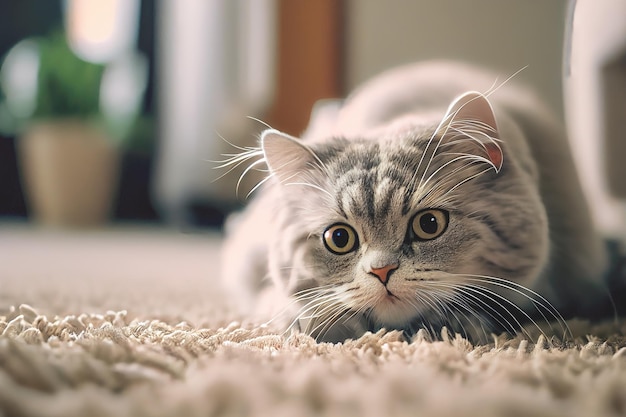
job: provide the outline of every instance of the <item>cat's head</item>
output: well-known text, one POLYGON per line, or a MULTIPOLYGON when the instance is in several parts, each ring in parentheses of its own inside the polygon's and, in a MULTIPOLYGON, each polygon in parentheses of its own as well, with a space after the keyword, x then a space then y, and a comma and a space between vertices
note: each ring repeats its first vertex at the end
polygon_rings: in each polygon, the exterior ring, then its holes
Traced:
POLYGON ((417 320, 428 321, 454 311, 463 315, 478 307, 485 295, 497 304, 506 304, 501 295, 509 284, 497 284, 501 278, 526 286, 531 284, 546 261, 548 244, 546 215, 532 179, 509 154, 511 150, 486 97, 472 91, 456 99, 441 118, 416 123, 409 118, 393 124, 369 137, 332 138, 307 144, 274 130, 266 131, 262 137, 263 152, 271 173, 281 190, 277 210, 282 213, 273 238, 276 256, 285 256, 278 263, 285 266, 294 291, 299 291, 309 313, 339 317, 346 312, 362 312, 379 327, 402 328, 417 320))

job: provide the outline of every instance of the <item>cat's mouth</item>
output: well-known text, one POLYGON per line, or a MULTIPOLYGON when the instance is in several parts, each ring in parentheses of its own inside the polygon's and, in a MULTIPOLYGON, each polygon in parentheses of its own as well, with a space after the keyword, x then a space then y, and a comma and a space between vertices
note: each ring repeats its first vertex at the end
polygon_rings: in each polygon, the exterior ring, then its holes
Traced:
POLYGON ((386 294, 386 299, 392 301, 390 302, 400 301, 400 298, 398 297, 394 294, 385 286, 386 294))
POLYGON ((412 318, 416 313, 415 308, 401 298, 385 287, 385 291, 380 293, 373 301, 369 310, 369 316, 378 324, 388 328, 400 328, 407 318, 412 318))
POLYGON ((385 327, 388 329, 399 329, 403 327, 407 320, 412 319, 416 313, 415 309, 403 302, 398 297, 386 295, 379 302, 370 309, 369 317, 380 326, 385 327))

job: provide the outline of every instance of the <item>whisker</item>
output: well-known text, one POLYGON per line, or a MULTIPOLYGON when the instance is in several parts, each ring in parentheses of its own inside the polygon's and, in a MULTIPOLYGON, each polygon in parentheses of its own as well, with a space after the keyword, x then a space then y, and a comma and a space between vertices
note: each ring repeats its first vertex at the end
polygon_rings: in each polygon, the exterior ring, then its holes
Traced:
POLYGON ((527 69, 530 65, 525 65, 503 81, 498 86, 497 81, 498 81, 497 77, 496 79, 490 88, 484 93, 485 97, 488 97, 494 93, 501 88, 511 80, 523 71, 527 69))
MULTIPOLYGON (((259 188, 269 180, 270 180, 271 177, 269 175, 261 180, 254 186, 253 186, 251 190, 247 193, 245 198, 247 199, 259 188)), ((238 188, 237 191, 238 193, 238 188)))
MULTIPOLYGON (((448 161, 438 168, 432 173, 428 177, 425 182, 426 183, 430 182, 438 173, 445 169, 450 165, 460 161, 469 159, 481 161, 482 162, 487 160, 486 158, 474 155, 466 154, 460 154, 460 155, 448 161)), ((418 186, 418 191, 420 188, 418 186)))
MULTIPOLYGON (((489 283, 509 289, 523 296, 533 303, 534 306, 540 306, 552 316, 557 322, 561 324, 561 330, 567 331, 571 335, 571 331, 567 325, 566 321, 557 309, 544 297, 540 294, 520 284, 504 279, 496 277, 470 274, 464 274, 466 277, 474 279, 478 281, 484 280, 489 283), (523 291, 530 293, 530 295, 524 293, 523 291)), ((537 309, 546 322, 550 321, 544 316, 541 309, 537 309)))
MULTIPOLYGON (((315 314, 308 315, 310 311, 314 312, 318 310, 324 304, 325 300, 316 300, 318 299, 307 302, 302 308, 300 308, 288 327, 287 328, 286 332, 292 329, 296 324, 300 327, 299 325, 302 320, 310 320, 318 316, 315 314)), ((306 333, 310 333, 305 330, 306 333)))
MULTIPOLYGON (((221 165, 213 167, 215 169, 220 169, 229 168, 228 170, 218 177, 211 181, 213 182, 217 181, 229 174, 243 164, 249 161, 258 156, 255 152, 251 152, 246 155, 241 155, 234 156, 226 160, 222 161, 211 161, 209 162, 221 163, 221 165)), ((260 159, 255 162, 264 161, 264 159, 260 159)))
POLYGON ((323 339, 327 333, 342 315, 345 314, 346 309, 340 302, 336 302, 324 307, 321 311, 317 312, 314 318, 319 318, 321 319, 317 325, 313 328, 307 328, 307 332, 318 339, 323 339))
POLYGON ((245 116, 249 119, 257 122, 261 124, 267 128, 268 129, 273 129, 272 126, 265 122, 255 117, 251 116, 245 116))
POLYGON ((290 302, 285 306, 269 320, 264 325, 268 325, 277 320, 292 309, 296 305, 305 302, 303 306, 299 309, 299 313, 296 314, 296 318, 287 326, 286 332, 290 331, 302 315, 315 308, 315 303, 320 303, 335 296, 333 292, 324 286, 309 289, 298 292, 290 297, 290 302))
MULTIPOLYGON (((240 176, 237 182, 236 187, 236 192, 238 196, 239 192, 239 191, 241 183, 246 174, 252 170, 255 166, 266 162, 265 161, 264 159, 260 159, 250 164, 243 172, 240 176)), ((269 177, 265 178, 267 179, 262 180, 262 182, 265 182, 269 177)), ((248 193, 248 197, 249 195, 251 193, 248 193)), ((253 188, 256 189, 257 187, 253 188)))
MULTIPOLYGON (((536 292, 514 282, 500 278, 488 276, 467 274, 450 274, 452 275, 462 277, 466 280, 473 281, 483 284, 488 284, 500 287, 508 290, 520 295, 532 303, 536 310, 542 317, 545 322, 549 324, 550 328, 553 329, 551 322, 544 313, 544 311, 548 312, 551 317, 559 323, 560 328, 563 333, 562 338, 573 337, 570 329, 565 320, 555 307, 545 298, 536 292)), ((531 323, 548 338, 540 327, 530 316, 525 310, 507 298, 482 285, 471 284, 475 289, 493 296, 514 307, 518 311, 531 323)))
MULTIPOLYGON (((509 332, 515 333, 519 331, 523 332, 528 338, 532 339, 531 335, 527 332, 517 318, 502 304, 492 297, 483 293, 482 291, 471 285, 439 282, 428 282, 432 284, 446 288, 452 289, 477 303, 481 308, 481 310, 488 314, 492 318, 505 330, 509 332), (517 325, 516 327, 498 311, 483 300, 480 296, 486 297, 507 312, 517 325), (496 317, 492 313, 497 314, 500 318, 506 322, 506 325, 496 317), (494 313, 486 312, 484 308, 487 308, 494 313), (479 294, 477 295, 470 293, 470 291, 479 294)), ((501 298, 508 302, 517 309, 519 309, 519 307, 505 298, 500 296, 499 298, 501 298)))
MULTIPOLYGON (((484 327, 483 318, 474 311, 463 299, 461 293, 457 292, 450 294, 438 291, 441 294, 445 294, 444 299, 448 302, 443 304, 444 308, 450 312, 458 324, 461 328, 463 334, 467 337, 471 335, 467 330, 463 322, 450 307, 451 304, 467 312, 477 320, 481 327, 482 332, 487 340, 487 336, 484 327)), ((474 334, 478 334, 478 330, 474 321, 470 319, 467 315, 459 311, 475 331, 474 334)))
POLYGON ((441 197, 442 199, 451 193, 457 188, 469 181, 489 171, 492 168, 488 168, 486 169, 466 178, 460 181, 454 186, 452 187, 444 193, 441 197))

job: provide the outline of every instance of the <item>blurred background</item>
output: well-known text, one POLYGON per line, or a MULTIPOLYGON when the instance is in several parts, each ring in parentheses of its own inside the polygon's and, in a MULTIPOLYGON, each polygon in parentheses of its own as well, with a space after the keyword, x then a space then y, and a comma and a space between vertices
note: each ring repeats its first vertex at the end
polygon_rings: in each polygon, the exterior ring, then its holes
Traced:
POLYGON ((127 224, 165 225, 187 230, 221 227, 225 214, 242 206, 258 175, 247 176, 237 196, 235 190, 241 167, 226 175, 215 166, 238 147, 253 146, 265 123, 296 136, 305 129, 311 107, 317 99, 345 96, 352 88, 383 69, 422 59, 437 58, 461 59, 493 67, 509 75, 528 65, 517 78, 534 86, 568 127, 584 188, 591 200, 595 221, 608 236, 623 236, 625 213, 621 198, 625 197, 626 115, 626 3, 620 0, 553 1, 451 0, 326 0, 304 1, 282 0, 22 0, 0 4, 0 221, 67 228, 89 228, 127 224))

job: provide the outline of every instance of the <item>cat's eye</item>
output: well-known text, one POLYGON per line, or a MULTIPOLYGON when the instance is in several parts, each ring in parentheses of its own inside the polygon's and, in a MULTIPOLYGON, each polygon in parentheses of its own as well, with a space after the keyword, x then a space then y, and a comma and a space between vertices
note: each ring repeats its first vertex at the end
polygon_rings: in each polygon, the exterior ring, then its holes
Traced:
POLYGON ((354 250, 358 247, 358 237, 354 229, 349 225, 341 223, 337 223, 328 227, 323 234, 323 241, 326 249, 335 254, 339 255, 346 254, 354 250))
POLYGON ((411 219, 411 229, 414 236, 417 240, 421 240, 423 241, 435 239, 443 234, 447 228, 449 221, 449 214, 447 211, 438 209, 427 209, 419 212, 411 219))

